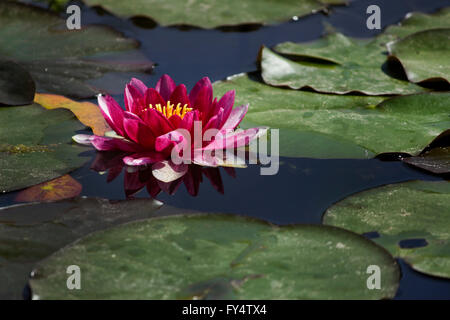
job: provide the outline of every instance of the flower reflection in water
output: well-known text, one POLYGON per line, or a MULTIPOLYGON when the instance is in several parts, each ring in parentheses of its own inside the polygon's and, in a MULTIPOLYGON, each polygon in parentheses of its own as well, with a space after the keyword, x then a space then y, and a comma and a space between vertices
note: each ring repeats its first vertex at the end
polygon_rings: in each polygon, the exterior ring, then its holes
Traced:
MULTIPOLYGON (((122 152, 98 152, 94 161, 91 167, 94 171, 101 172, 107 172, 107 182, 109 183, 118 177, 124 169, 124 190, 127 198, 132 198, 134 195, 145 187, 151 197, 155 198, 161 191, 165 192, 171 195, 175 194, 181 185, 184 184, 188 193, 192 196, 198 195, 200 185, 203 181, 203 177, 206 177, 214 188, 220 193, 224 194, 224 188, 219 167, 205 167, 193 164, 186 165, 180 170, 179 177, 173 181, 165 182, 155 177, 151 166, 130 167, 125 165, 122 159, 126 154, 122 152)), ((232 177, 236 176, 234 168, 228 167, 222 167, 226 173, 232 177)))

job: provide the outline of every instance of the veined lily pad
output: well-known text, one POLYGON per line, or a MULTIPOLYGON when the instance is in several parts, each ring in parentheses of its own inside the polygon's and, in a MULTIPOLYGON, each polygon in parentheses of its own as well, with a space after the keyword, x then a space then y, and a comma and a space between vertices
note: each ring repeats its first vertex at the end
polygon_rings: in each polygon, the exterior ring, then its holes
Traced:
POLYGON ((403 67, 409 80, 416 83, 428 80, 443 80, 448 82, 450 78, 450 28, 446 29, 435 29, 418 32, 396 41, 388 43, 387 47, 391 56, 399 60, 403 67))
POLYGON ((121 34, 109 28, 101 26, 86 26, 79 30, 67 30, 66 21, 54 14, 38 8, 22 4, 2 1, 0 5, 0 55, 14 60, 29 71, 36 83, 37 91, 46 91, 80 98, 92 96, 102 89, 109 89, 103 84, 99 87, 94 86, 90 80, 100 78, 105 74, 111 72, 137 72, 150 70, 153 64, 144 58, 138 63, 123 62, 126 58, 125 53, 129 55, 134 54, 134 59, 137 60, 136 49, 139 45, 137 41, 126 38, 121 34))
POLYGON ((104 199, 90 198, 79 198, 75 199, 46 203, 33 203, 0 208, 0 284, 0 299, 21 299, 23 289, 34 264, 71 242, 91 232, 107 228, 122 223, 134 220, 152 217, 161 204, 149 199, 144 199, 125 201, 112 201, 104 199))
POLYGON ((191 215, 156 218, 123 225, 90 235, 59 251, 39 264, 36 269, 37 276, 30 281, 34 298, 45 299, 262 299, 376 299, 393 297, 397 289, 399 277, 398 267, 393 259, 386 251, 360 236, 341 229, 314 225, 301 225, 285 227, 277 227, 261 221, 230 215, 191 215), (81 290, 67 290, 67 277, 66 268, 70 265, 78 265, 81 271, 81 290), (367 267, 375 264, 381 268, 381 290, 369 290, 367 286, 367 267))
POLYGON ((0 108, 0 192, 7 192, 20 189, 56 178, 69 172, 83 165, 87 159, 78 155, 87 149, 71 143, 71 137, 75 131, 85 127, 77 121, 72 112, 63 109, 53 110, 47 110, 36 104, 25 106, 0 108))
POLYGON ((239 75, 229 80, 215 83, 214 90, 219 95, 228 90, 236 89, 236 104, 250 103, 250 107, 245 119, 252 125, 264 125, 274 129, 280 129, 280 155, 287 156, 329 158, 369 158, 381 152, 408 152, 416 155, 432 140, 450 125, 449 109, 450 93, 435 93, 404 96, 387 99, 377 105, 381 101, 381 97, 348 96, 329 95, 267 86, 247 75, 239 75))
POLYGON ((395 256, 403 258, 416 270, 432 275, 450 278, 450 183, 446 181, 434 182, 415 181, 405 183, 390 185, 366 191, 349 197, 339 202, 327 210, 324 217, 324 223, 345 228, 360 233, 377 231, 381 236, 373 240, 384 246, 395 256), (405 241, 410 241, 413 245, 404 246, 405 241), (419 244, 414 248, 414 243, 419 244))
POLYGON ((0 105, 25 105, 33 102, 35 91, 35 84, 29 73, 19 65, 11 61, 0 59, 0 105))
POLYGON ((136 0, 132 1, 112 0, 84 0, 87 4, 93 6, 98 5, 118 15, 127 17, 147 15, 151 17, 158 23, 165 26, 170 25, 185 25, 196 26, 204 28, 212 28, 220 26, 226 26, 244 24, 255 24, 276 23, 286 21, 290 19, 294 16, 301 16, 310 14, 316 11, 324 9, 326 3, 337 4, 345 4, 347 0, 279 0, 275 1, 267 0, 230 0, 226 1, 218 0, 194 0, 190 1, 180 0, 167 0, 163 1, 155 0, 136 0))
POLYGON ((406 94, 424 92, 423 88, 411 83, 391 77, 382 69, 387 57, 383 52, 387 50, 380 44, 378 38, 370 41, 352 39, 338 33, 331 33, 325 37, 310 43, 296 43, 288 42, 279 44, 274 48, 278 52, 296 57, 300 61, 294 61, 277 54, 267 48, 263 47, 260 56, 262 77, 266 83, 275 86, 286 86, 292 89, 311 88, 319 92, 343 94, 353 92, 363 93, 369 95, 406 94))

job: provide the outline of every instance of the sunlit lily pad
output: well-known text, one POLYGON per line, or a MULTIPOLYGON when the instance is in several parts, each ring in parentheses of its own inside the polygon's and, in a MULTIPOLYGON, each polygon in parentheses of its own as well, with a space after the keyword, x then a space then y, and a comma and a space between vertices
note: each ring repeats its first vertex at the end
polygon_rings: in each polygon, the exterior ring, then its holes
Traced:
MULTIPOLYGON (((0 6, 0 55, 14 60, 29 71, 36 83, 37 90, 51 92, 79 98, 93 96, 100 90, 109 89, 108 84, 104 81, 94 83, 93 79, 98 79, 111 72, 130 72, 147 71, 151 69, 152 63, 141 57, 140 60, 136 49, 139 44, 135 40, 126 38, 121 34, 109 28, 102 26, 85 26, 80 30, 67 30, 66 21, 54 14, 41 9, 22 4, 1 1, 0 6)), ((127 73, 123 83, 130 77, 127 73)))
POLYGON ((387 99, 377 105, 382 99, 377 97, 330 95, 272 87, 246 75, 239 75, 229 80, 215 83, 214 88, 218 95, 232 89, 236 90, 236 104, 249 103, 250 107, 245 119, 252 125, 263 125, 275 129, 280 129, 280 155, 287 156, 327 158, 370 158, 381 152, 407 152, 416 155, 433 139, 450 126, 449 105, 450 93, 435 93, 404 96, 387 99))
POLYGON ((79 155, 87 149, 71 143, 71 137, 77 130, 84 129, 83 125, 77 121, 72 112, 63 109, 55 110, 47 110, 37 104, 25 106, 0 108, 0 192, 6 192, 20 189, 56 178, 78 168, 86 162, 87 158, 79 155))
POLYGON ((0 284, 0 299, 21 299, 23 289, 34 264, 71 242, 91 232, 134 220, 152 217, 161 204, 152 200, 145 199, 126 201, 110 201, 105 199, 89 198, 80 198, 47 203, 36 203, 0 208, 0 284))
POLYGON ((229 215, 214 214, 210 215, 193 215, 151 219, 119 226, 90 235, 59 251, 38 265, 36 269, 38 276, 30 281, 34 298, 45 299, 278 299, 375 299, 394 297, 398 285, 399 271, 394 259, 385 251, 362 237, 344 230, 316 225, 301 225, 285 227, 277 227, 258 220, 229 215), (82 290, 66 290, 67 273, 61 266, 79 265, 82 275, 82 290), (368 290, 367 285, 367 269, 369 265, 378 265, 382 273, 380 290, 368 290))
POLYGON ((292 60, 275 53, 267 48, 263 47, 260 55, 262 76, 265 82, 274 86, 284 86, 294 89, 311 88, 319 92, 343 94, 353 92, 363 93, 369 95, 406 94, 422 92, 425 90, 414 84, 390 76, 384 66, 387 58, 385 52, 386 48, 376 39, 370 41, 352 39, 338 33, 332 33, 320 39, 309 43, 297 43, 287 42, 279 44, 274 48, 277 52, 295 57, 297 61, 292 60))
POLYGON ((384 246, 395 256, 403 258, 416 270, 432 275, 450 278, 450 182, 445 181, 433 182, 417 181, 385 186, 353 195, 339 202, 327 210, 324 217, 324 224, 337 226, 360 233, 378 232, 381 236, 372 240, 384 246))
POLYGON ((25 105, 33 102, 35 91, 35 84, 30 74, 23 68, 19 65, 9 60, 0 59, 0 105, 25 105))
POLYGON ((35 96, 34 101, 42 106, 47 109, 52 109, 63 108, 71 110, 80 121, 85 125, 92 128, 94 134, 101 136, 105 135, 105 133, 113 130, 109 127, 101 113, 100 108, 95 104, 88 102, 77 102, 62 96, 51 94, 45 94, 37 93, 35 96))
POLYGON ((449 82, 450 76, 450 28, 448 29, 435 29, 418 32, 396 41, 388 43, 389 54, 400 61, 405 71, 408 78, 411 82, 434 81, 441 80, 449 82))
POLYGON ((84 2, 92 6, 98 5, 118 15, 129 17, 146 15, 150 17, 158 23, 165 26, 170 25, 185 25, 196 26, 204 28, 212 28, 220 26, 225 26, 245 24, 256 24, 277 23, 289 20, 294 16, 304 16, 325 8, 325 4, 329 3, 336 4, 345 4, 347 0, 279 0, 275 1, 267 0, 230 0, 226 1, 218 0, 194 0, 190 1, 180 0, 136 0, 132 1, 112 0, 85 0, 84 2))

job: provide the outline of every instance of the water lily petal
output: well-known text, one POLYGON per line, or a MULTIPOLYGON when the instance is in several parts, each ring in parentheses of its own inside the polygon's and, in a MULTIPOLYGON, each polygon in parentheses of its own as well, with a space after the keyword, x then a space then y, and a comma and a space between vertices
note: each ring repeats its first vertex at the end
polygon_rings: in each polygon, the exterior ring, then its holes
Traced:
POLYGON ((180 178, 186 174, 188 170, 188 165, 181 163, 183 164, 176 165, 171 161, 165 160, 152 164, 152 173, 154 177, 160 181, 167 183, 174 181, 180 178))
POLYGON ((196 97, 193 104, 194 108, 200 111, 203 115, 203 120, 206 121, 208 120, 208 116, 211 110, 212 102, 212 91, 209 87, 204 87, 200 89, 200 90, 196 96, 196 97))
POLYGON ((157 91, 153 88, 148 88, 148 89, 145 94, 145 108, 148 108, 150 104, 151 105, 154 107, 158 104, 162 105, 162 106, 166 104, 166 102, 159 93, 158 91, 157 91))
POLYGON ((125 90, 124 100, 125 102, 126 110, 133 113, 137 114, 141 112, 143 100, 144 100, 144 96, 145 95, 141 94, 140 90, 133 86, 129 84, 127 84, 125 90))
POLYGON ((211 150, 237 148, 247 145, 253 140, 257 138, 267 131, 267 128, 252 128, 242 131, 234 132, 227 130, 223 130, 217 135, 215 140, 201 150, 211 150))
POLYGON ((235 90, 231 90, 224 94, 218 103, 219 108, 223 108, 223 115, 222 119, 223 123, 221 123, 220 127, 223 127, 223 125, 229 117, 233 108, 234 103, 235 99, 235 90))
POLYGON ((158 111, 154 109, 149 109, 143 113, 141 114, 142 119, 153 132, 155 136, 157 136, 162 135, 175 129, 167 118, 162 114, 158 111))
POLYGON ((117 150, 129 152, 137 152, 143 149, 142 147, 134 142, 123 139, 112 138, 106 137, 102 137, 93 135, 91 141, 92 145, 99 151, 112 151, 117 150))
POLYGON ((98 103, 102 114, 109 126, 118 134, 122 136, 124 135, 123 124, 123 114, 124 110, 120 106, 111 96, 107 95, 98 95, 98 103))
MULTIPOLYGON (((167 133, 163 135, 157 137, 155 141, 155 150, 159 152, 166 151, 170 153, 173 147, 183 142, 184 141, 184 137, 178 130, 174 130, 172 131, 167 133)), ((180 144, 180 148, 182 147, 180 144)))
POLYGON ((151 129, 140 119, 136 119, 125 117, 124 120, 124 128, 129 138, 140 145, 144 146, 144 147, 153 149, 154 144, 155 140, 155 137, 151 129))
POLYGON ((92 139, 92 135, 84 134, 78 134, 74 136, 73 135, 72 140, 79 144, 86 145, 92 145, 91 141, 92 139))
POLYGON ((179 102, 180 103, 182 108, 186 103, 189 107, 190 103, 189 98, 188 98, 186 86, 183 84, 179 84, 174 90, 171 95, 169 101, 173 104, 175 104, 175 108, 179 102))
POLYGON ((142 153, 138 153, 132 154, 123 158, 123 161, 126 165, 131 166, 140 166, 152 164, 157 162, 163 160, 163 155, 159 153, 155 152, 140 152, 142 153))
POLYGON ((229 116, 225 122, 222 127, 222 130, 235 129, 240 123, 245 116, 248 110, 249 105, 247 104, 235 108, 233 109, 232 110, 229 116))
POLYGON ((196 83, 192 90, 190 92, 189 97, 190 103, 191 101, 191 106, 195 106, 195 102, 199 93, 200 93, 203 88, 207 88, 210 97, 212 97, 213 93, 213 91, 210 79, 208 77, 204 77, 196 83))
POLYGON ((176 86, 176 85, 172 78, 166 74, 164 74, 158 81, 155 87, 156 91, 158 91, 165 101, 169 100, 170 96, 174 90, 176 86))
POLYGON ((141 80, 134 78, 132 78, 130 82, 130 86, 131 85, 137 89, 141 94, 143 96, 144 96, 148 88, 147 87, 141 80))

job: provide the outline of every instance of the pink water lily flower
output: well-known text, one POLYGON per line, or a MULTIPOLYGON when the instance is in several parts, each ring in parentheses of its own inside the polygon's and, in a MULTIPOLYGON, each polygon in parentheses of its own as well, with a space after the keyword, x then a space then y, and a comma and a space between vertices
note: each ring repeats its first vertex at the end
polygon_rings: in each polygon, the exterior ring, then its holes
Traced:
POLYGON ((125 111, 112 97, 105 95, 98 95, 98 103, 101 111, 106 121, 115 132, 106 136, 86 135, 74 135, 74 140, 79 143, 93 145, 98 151, 111 151, 116 150, 128 153, 123 159, 126 165, 132 166, 152 164, 166 160, 170 158, 172 149, 183 141, 184 136, 180 135, 180 129, 185 129, 194 137, 194 123, 201 124, 202 134, 209 129, 216 129, 218 133, 211 139, 196 145, 191 143, 192 161, 197 164, 216 166, 218 162, 206 161, 201 152, 193 152, 199 151, 235 148, 245 145, 265 132, 265 128, 255 128, 234 132, 236 128, 244 117, 248 109, 248 105, 244 105, 233 108, 235 97, 235 91, 229 91, 219 99, 213 97, 213 88, 208 77, 201 79, 188 94, 184 84, 176 85, 172 78, 164 74, 159 80, 154 88, 149 88, 140 80, 133 78, 125 89, 125 111))

